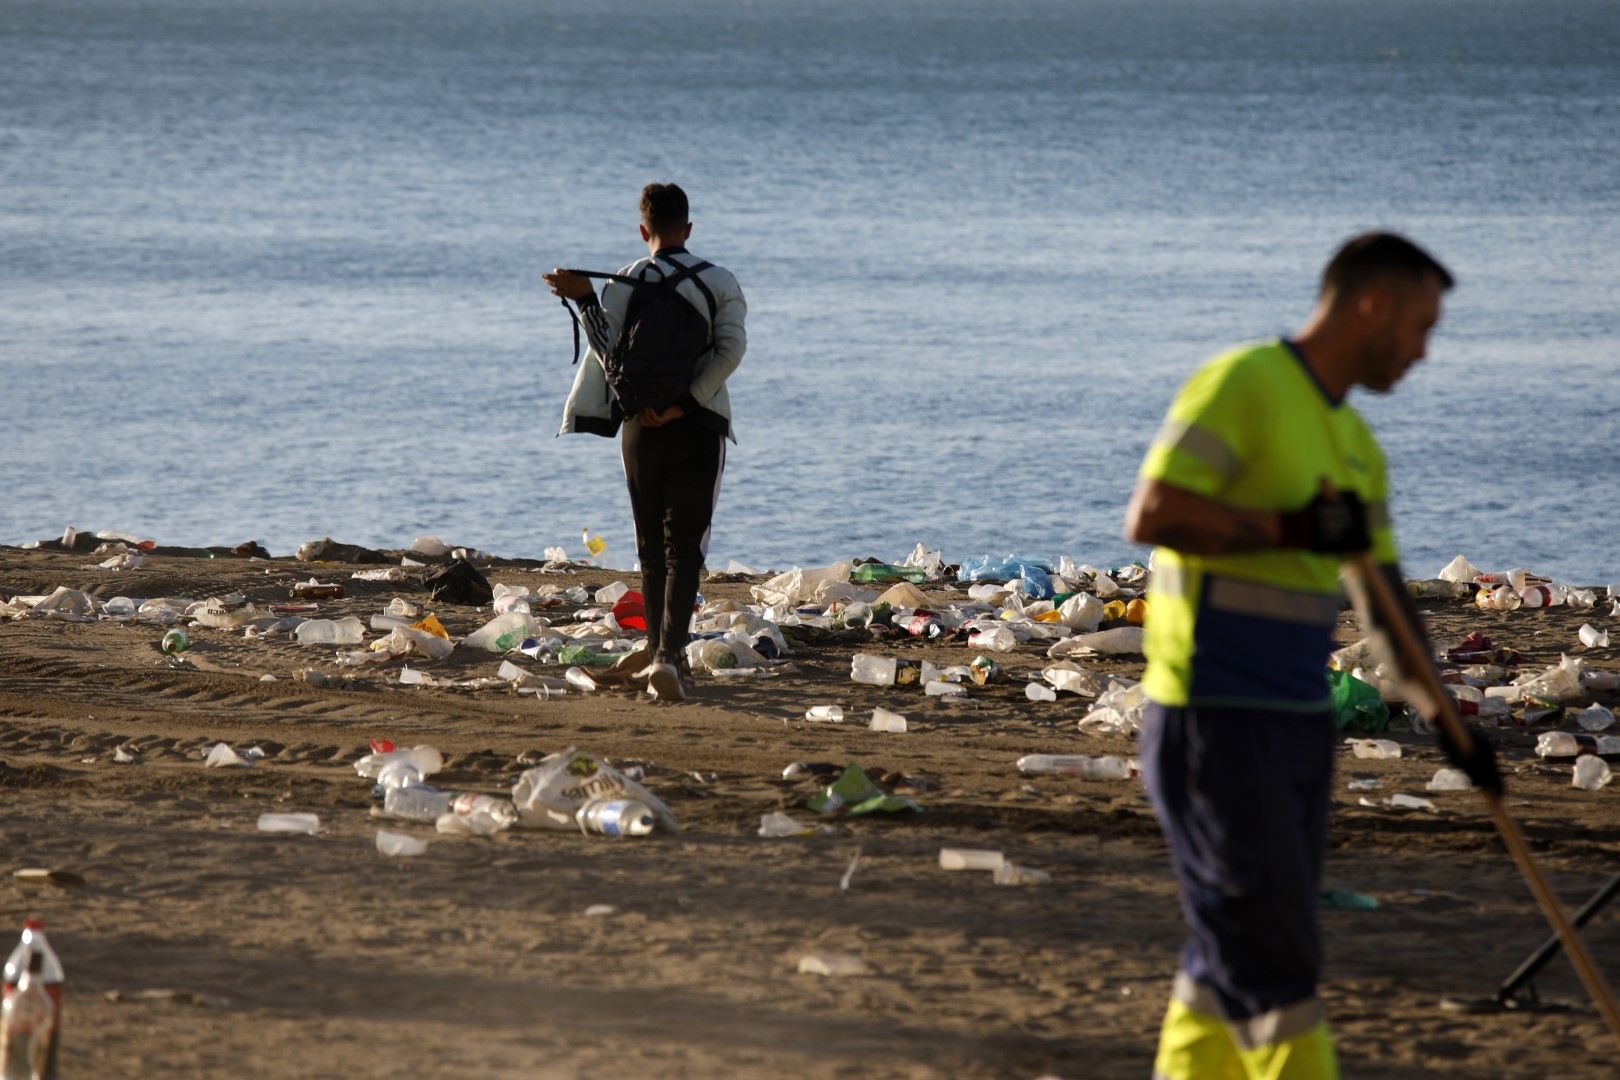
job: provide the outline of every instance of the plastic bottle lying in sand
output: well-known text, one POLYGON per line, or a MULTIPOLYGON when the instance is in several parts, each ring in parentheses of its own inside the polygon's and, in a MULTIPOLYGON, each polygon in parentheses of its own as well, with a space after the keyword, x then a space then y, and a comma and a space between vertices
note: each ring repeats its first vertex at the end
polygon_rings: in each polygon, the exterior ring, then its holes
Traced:
POLYGON ((932 681, 936 669, 926 661, 879 656, 871 654, 857 654, 852 658, 851 679, 859 683, 878 686, 902 685, 907 686, 932 681))
POLYGON ((183 630, 173 629, 166 632, 161 639, 161 650, 167 654, 177 654, 190 648, 191 644, 189 637, 183 630))
POLYGON ((439 816, 448 812, 453 794, 423 786, 387 789, 384 794, 382 813, 388 817, 433 824, 439 816))
POLYGON ((945 633, 945 627, 938 617, 927 611, 918 611, 905 618, 895 620, 894 626, 914 637, 925 637, 931 639, 936 639, 945 633))
POLYGON ((1128 779, 1134 774, 1131 764, 1124 759, 1113 755, 1094 757, 1086 755, 1057 755, 1033 754, 1021 757, 1016 764, 1019 771, 1026 775, 1063 775, 1098 780, 1113 780, 1128 779))
POLYGON ((654 829, 656 821, 653 811, 644 803, 635 799, 608 798, 591 800, 580 807, 575 817, 583 832, 616 837, 649 835, 654 829))
POLYGON ((1565 590, 1563 586, 1553 584, 1528 586, 1520 591, 1522 606, 1530 608, 1545 607, 1562 605, 1565 600, 1565 590))
POLYGON ((295 632, 295 637, 300 644, 359 644, 364 638, 364 624, 356 616, 349 616, 339 620, 319 619, 309 620, 299 625, 295 632))
POLYGON ((25 922, 21 939, 9 956, 4 966, 4 993, 8 1006, 24 976, 36 961, 40 968, 34 975, 38 985, 52 1005, 53 1015, 41 1076, 54 1080, 57 1070, 57 1061, 62 1015, 61 1009, 65 984, 65 974, 60 961, 46 938, 43 923, 35 918, 25 922))

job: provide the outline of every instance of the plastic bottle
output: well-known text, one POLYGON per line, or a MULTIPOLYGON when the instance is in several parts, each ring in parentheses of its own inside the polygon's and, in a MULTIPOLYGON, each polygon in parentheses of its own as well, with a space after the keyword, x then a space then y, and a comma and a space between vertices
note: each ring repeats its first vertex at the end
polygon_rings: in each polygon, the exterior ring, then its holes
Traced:
POLYGON ((844 711, 840 705, 820 705, 813 706, 806 710, 805 717, 806 721, 829 722, 836 723, 844 721, 844 711))
POLYGON ((656 822, 652 809, 638 799, 604 798, 589 801, 580 807, 575 817, 583 832, 616 837, 649 835, 654 829, 656 822))
POLYGON ((358 644, 363 641, 365 626, 358 617, 349 616, 339 620, 320 619, 308 620, 298 626, 294 635, 300 644, 332 645, 341 644, 358 644))
POLYGON ((896 682, 898 662, 895 657, 885 657, 869 654, 857 654, 852 658, 851 669, 851 679, 856 682, 876 686, 893 686, 896 682))
POLYGON ((1530 608, 1547 607, 1561 605, 1564 601, 1564 592, 1562 587, 1557 585, 1533 585, 1522 589, 1519 594, 1523 606, 1530 608))
POLYGON ((408 760, 397 760, 389 763, 380 770, 376 778, 376 786, 385 791, 395 789, 405 789, 421 786, 423 782, 423 775, 415 763, 408 760))
POLYGON ((1041 683, 1031 682, 1025 686, 1025 695, 1028 700, 1035 701, 1056 701, 1056 693, 1053 689, 1041 683))
POLYGON ((926 611, 917 611, 910 616, 895 621, 895 626, 914 637, 925 637, 931 639, 936 639, 945 633, 945 627, 938 617, 926 611))
POLYGON ((451 799, 448 812, 463 817, 487 817, 503 830, 516 824, 519 818, 516 807, 510 799, 499 796, 470 792, 455 794, 451 799))
POLYGON ((1129 762, 1117 756, 1059 755, 1033 754, 1021 757, 1016 764, 1019 771, 1027 775, 1058 775, 1075 776, 1085 779, 1110 780, 1129 779, 1134 771, 1129 762))
POLYGON ((387 789, 384 794, 382 813, 388 817, 433 824, 441 814, 448 813, 453 794, 424 786, 387 789))
POLYGON ((52 1007, 52 1018, 44 1069, 40 1075, 50 1080, 56 1076, 58 1050, 62 1017, 62 1003, 65 984, 65 975, 62 965, 46 937, 43 923, 37 919, 29 919, 25 923, 21 939, 7 959, 4 969, 4 992, 7 1006, 36 959, 39 963, 38 984, 52 1007))
POLYGON ((164 634, 161 640, 161 650, 167 654, 177 654, 186 650, 192 645, 188 635, 181 629, 171 629, 164 634))
POLYGON ((407 750, 393 750, 381 753, 370 753, 356 761, 355 768, 358 776, 374 779, 380 777, 383 769, 394 762, 406 762, 414 766, 423 778, 441 771, 443 764, 442 755, 437 749, 426 745, 419 745, 407 750))
POLYGON ((29 953, 27 970, 23 972, 15 989, 9 993, 0 1009, 0 1080, 41 1080, 54 1075, 52 1056, 56 1016, 56 1008, 42 984, 44 957, 37 953, 29 953))

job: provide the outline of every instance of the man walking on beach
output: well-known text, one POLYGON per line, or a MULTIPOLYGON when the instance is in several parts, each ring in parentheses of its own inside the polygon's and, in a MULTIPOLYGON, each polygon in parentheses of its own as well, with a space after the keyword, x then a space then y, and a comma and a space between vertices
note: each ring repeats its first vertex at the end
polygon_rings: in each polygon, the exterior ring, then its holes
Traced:
POLYGON ((648 637, 646 647, 616 665, 648 677, 648 694, 663 701, 684 699, 685 650, 725 457, 725 439, 733 438, 726 380, 741 362, 746 346, 744 296, 731 272, 693 256, 684 246, 691 232, 687 194, 677 185, 652 183, 642 190, 640 234, 650 254, 617 272, 619 276, 652 282, 666 281, 706 321, 708 344, 668 406, 625 409, 607 377, 629 325, 638 328, 637 313, 649 310, 645 296, 658 290, 615 281, 605 284, 600 302, 588 277, 560 268, 542 276, 554 295, 577 302, 591 347, 566 403, 561 433, 582 432, 611 436, 622 426, 621 450, 634 519, 648 637))
MULTIPOLYGON (((1144 460, 1125 526, 1131 541, 1156 544, 1145 633, 1147 710, 1141 736, 1144 781, 1168 843, 1188 931, 1155 1059, 1155 1078, 1336 1078, 1334 1047, 1316 993, 1322 959, 1316 919, 1336 737, 1324 671, 1341 602, 1339 571, 1343 556, 1369 550, 1404 598, 1388 511, 1384 458, 1369 429, 1344 399, 1353 385, 1387 393, 1422 356, 1452 277, 1435 259, 1399 235, 1372 232, 1346 242, 1324 270, 1317 306, 1298 336, 1236 348, 1209 361, 1183 385, 1144 460)), ((1479 787, 1497 781, 1493 749, 1480 737, 1472 760, 1459 762, 1479 787)))

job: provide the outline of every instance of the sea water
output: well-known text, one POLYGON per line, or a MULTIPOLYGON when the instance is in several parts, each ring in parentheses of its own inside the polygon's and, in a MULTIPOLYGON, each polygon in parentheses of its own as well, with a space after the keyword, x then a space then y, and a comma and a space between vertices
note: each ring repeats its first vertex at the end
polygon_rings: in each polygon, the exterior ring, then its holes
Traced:
POLYGON ((616 445, 591 436, 554 437, 572 374, 570 320, 537 276, 556 264, 608 270, 638 257, 637 192, 649 180, 679 181, 693 197, 693 251, 733 269, 749 297, 749 353, 731 383, 736 422, 710 554, 763 567, 901 554, 919 539, 955 558, 982 552, 1045 551, 1108 564, 1146 555, 1120 535, 1134 472, 1174 390, 1198 362, 1227 346, 1296 329, 1310 309, 1320 268, 1340 240, 1369 226, 1405 230, 1449 264, 1459 279, 1427 358, 1391 396, 1354 395, 1386 447, 1405 562, 1422 577, 1462 550, 1483 567, 1522 565, 1578 582, 1612 578, 1620 303, 1620 23, 1611 0, 896 0, 807 4, 778 0, 343 0, 8 0, 0 27, 0 543, 54 535, 65 525, 126 530, 180 545, 261 540, 279 555, 317 536, 396 546, 423 532, 508 555, 578 544, 581 526, 606 537, 611 565, 636 559, 616 445))

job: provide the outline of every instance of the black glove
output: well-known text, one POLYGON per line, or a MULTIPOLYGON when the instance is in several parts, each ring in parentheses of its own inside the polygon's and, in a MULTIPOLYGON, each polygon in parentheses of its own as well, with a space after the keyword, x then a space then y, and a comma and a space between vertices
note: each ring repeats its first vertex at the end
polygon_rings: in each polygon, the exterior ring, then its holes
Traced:
POLYGON ((1499 769, 1494 747, 1482 733, 1471 729, 1472 747, 1465 755, 1447 734, 1445 727, 1438 730, 1439 744, 1449 760, 1466 774, 1475 787, 1499 795, 1503 794, 1504 786, 1499 769))
POLYGON ((1323 491, 1303 507, 1279 514, 1280 530, 1279 546, 1333 554, 1361 553, 1370 549, 1371 541, 1365 505, 1354 491, 1332 492, 1323 491))

